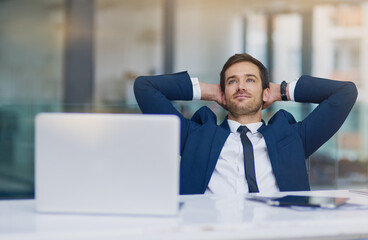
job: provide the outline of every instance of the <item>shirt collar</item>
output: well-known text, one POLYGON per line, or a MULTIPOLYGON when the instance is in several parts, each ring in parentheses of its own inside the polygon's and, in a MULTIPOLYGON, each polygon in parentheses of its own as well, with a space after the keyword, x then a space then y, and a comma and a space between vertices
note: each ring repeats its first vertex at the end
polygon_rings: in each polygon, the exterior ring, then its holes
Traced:
MULTIPOLYGON (((252 123, 244 125, 249 129, 249 131, 253 134, 254 134, 258 132, 257 130, 262 126, 263 122, 255 122, 257 123, 252 123)), ((229 119, 227 120, 230 128, 230 131, 233 133, 237 133, 237 130, 242 124, 233 120, 229 120, 229 119)))

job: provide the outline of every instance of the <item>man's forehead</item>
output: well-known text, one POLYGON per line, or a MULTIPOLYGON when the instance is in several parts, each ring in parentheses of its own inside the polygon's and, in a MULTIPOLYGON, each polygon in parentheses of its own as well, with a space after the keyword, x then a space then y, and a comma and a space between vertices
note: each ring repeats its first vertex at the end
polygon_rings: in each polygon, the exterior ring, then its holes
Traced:
POLYGON ((260 78, 260 72, 258 66, 250 62, 240 62, 234 64, 227 69, 225 73, 226 78, 230 77, 231 76, 247 76, 252 75, 258 77, 256 78, 260 78))

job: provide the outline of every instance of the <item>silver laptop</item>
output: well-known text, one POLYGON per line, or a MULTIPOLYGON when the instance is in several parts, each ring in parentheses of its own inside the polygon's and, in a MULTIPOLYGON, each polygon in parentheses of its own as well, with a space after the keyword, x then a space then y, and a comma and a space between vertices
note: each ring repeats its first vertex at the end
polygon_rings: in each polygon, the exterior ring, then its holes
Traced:
POLYGON ((164 115, 118 114, 68 113, 42 113, 36 116, 35 131, 36 197, 37 211, 46 212, 122 214, 157 215, 175 215, 178 210, 179 178, 179 120, 176 116, 164 115))

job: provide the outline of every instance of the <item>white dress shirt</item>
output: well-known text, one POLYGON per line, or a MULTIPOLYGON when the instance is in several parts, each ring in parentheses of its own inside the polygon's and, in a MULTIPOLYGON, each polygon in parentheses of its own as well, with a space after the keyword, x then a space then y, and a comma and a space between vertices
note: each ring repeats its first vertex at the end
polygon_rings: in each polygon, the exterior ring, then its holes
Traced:
MULTIPOLYGON (((240 133, 236 132, 241 124, 232 120, 228 120, 228 122, 231 132, 224 145, 206 190, 205 194, 213 193, 218 194, 232 194, 247 193, 249 192, 244 170, 243 149, 240 137, 240 133)), ((272 168, 266 144, 263 135, 256 130, 263 125, 262 121, 245 125, 250 130, 246 133, 253 146, 256 178, 259 192, 266 193, 274 193, 279 191, 272 168)), ((198 78, 191 78, 193 86, 193 100, 202 98, 198 78)), ((293 82, 289 83, 289 91, 290 99, 294 102, 294 92, 297 80, 293 82)))

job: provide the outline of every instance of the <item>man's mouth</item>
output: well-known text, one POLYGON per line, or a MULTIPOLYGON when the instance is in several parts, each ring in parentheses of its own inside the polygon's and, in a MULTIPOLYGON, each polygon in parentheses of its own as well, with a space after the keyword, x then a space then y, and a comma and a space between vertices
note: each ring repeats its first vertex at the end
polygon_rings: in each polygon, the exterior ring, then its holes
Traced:
POLYGON ((250 95, 244 94, 238 94, 233 97, 236 99, 245 99, 250 98, 250 95))

